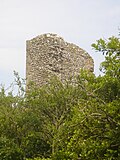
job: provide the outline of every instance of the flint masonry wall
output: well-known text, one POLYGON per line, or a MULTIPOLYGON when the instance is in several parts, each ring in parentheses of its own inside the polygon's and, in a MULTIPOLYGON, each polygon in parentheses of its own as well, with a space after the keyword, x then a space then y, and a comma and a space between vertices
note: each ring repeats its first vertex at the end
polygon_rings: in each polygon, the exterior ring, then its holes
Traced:
POLYGON ((71 43, 65 42, 64 39, 55 34, 44 34, 27 41, 26 45, 26 53, 27 51, 26 58, 26 72, 27 84, 31 81, 35 82, 37 85, 41 86, 47 83, 51 77, 55 75, 61 79, 63 81, 72 77, 75 75, 79 74, 81 68, 86 69, 92 71, 94 67, 93 60, 88 53, 76 45, 71 43))

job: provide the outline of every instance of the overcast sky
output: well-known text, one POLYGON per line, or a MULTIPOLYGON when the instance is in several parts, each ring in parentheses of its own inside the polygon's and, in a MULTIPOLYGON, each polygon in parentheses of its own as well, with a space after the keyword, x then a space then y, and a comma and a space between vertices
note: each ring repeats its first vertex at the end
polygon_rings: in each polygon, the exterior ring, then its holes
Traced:
POLYGON ((100 54, 94 52, 91 47, 91 44, 101 37, 105 38, 109 37, 113 35, 118 36, 118 29, 120 26, 120 0, 0 0, 0 83, 8 85, 12 82, 14 78, 13 73, 14 70, 18 71, 21 77, 25 78, 26 58, 26 40, 32 39, 32 38, 44 33, 56 33, 64 38, 66 41, 74 43, 78 45, 82 48, 86 50, 93 58, 95 63, 95 74, 99 76, 99 65, 103 58, 100 54))

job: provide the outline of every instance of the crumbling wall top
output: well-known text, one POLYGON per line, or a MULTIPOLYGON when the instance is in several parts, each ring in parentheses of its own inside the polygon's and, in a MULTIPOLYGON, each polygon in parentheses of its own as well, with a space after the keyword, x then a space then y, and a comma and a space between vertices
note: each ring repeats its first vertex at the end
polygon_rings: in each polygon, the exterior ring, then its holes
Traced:
POLYGON ((94 65, 93 60, 88 53, 75 44, 64 41, 64 39, 56 34, 47 33, 36 37, 32 39, 27 41, 27 45, 26 64, 26 70, 27 82, 32 81, 34 81, 36 84, 41 85, 46 84, 49 79, 53 76, 55 75, 61 79, 63 81, 78 74, 81 68, 93 71, 94 65))

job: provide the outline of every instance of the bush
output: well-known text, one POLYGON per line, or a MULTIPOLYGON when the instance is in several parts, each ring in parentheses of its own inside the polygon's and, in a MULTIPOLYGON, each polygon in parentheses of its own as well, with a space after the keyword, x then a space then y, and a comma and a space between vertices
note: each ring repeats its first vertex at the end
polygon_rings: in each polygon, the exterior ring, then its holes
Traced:
POLYGON ((0 140, 0 159, 3 160, 23 160, 24 155, 23 154, 22 150, 11 140, 6 138, 7 137, 1 137, 0 140))

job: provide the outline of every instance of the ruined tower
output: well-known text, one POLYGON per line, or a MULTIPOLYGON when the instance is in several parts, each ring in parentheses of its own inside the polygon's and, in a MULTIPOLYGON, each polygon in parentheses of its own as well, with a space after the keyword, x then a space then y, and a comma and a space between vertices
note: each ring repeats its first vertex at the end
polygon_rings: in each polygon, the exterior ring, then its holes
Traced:
POLYGON ((60 79, 63 81, 70 78, 70 77, 74 77, 75 75, 79 74, 81 68, 93 71, 94 66, 93 61, 89 54, 85 51, 76 45, 71 43, 65 42, 64 39, 55 34, 53 34, 47 33, 49 34, 44 34, 27 41, 26 52, 27 50, 26 57, 26 72, 27 84, 31 81, 35 82, 36 84, 40 86, 46 84, 52 76, 56 75, 60 79))

